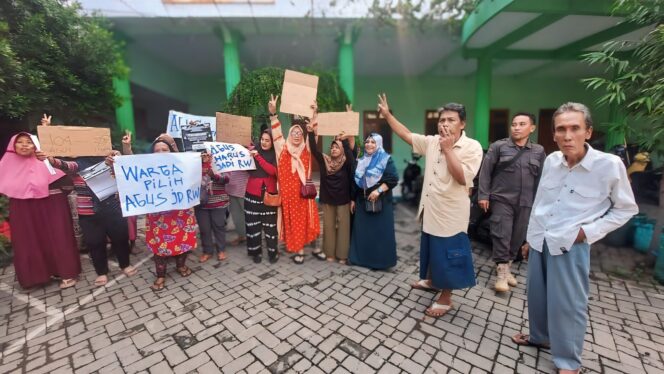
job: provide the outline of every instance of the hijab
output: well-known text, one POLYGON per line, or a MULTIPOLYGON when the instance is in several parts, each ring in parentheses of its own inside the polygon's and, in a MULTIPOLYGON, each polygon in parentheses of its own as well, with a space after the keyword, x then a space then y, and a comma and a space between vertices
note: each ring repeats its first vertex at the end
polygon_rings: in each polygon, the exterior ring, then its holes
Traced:
POLYGON ((173 137, 170 135, 166 133, 162 133, 154 140, 151 146, 151 152, 154 152, 154 146, 158 143, 163 143, 167 145, 170 151, 170 152, 174 153, 175 152, 179 152, 177 145, 173 137))
MULTIPOLYGON (((261 155, 264 160, 276 167, 277 165, 276 155, 274 147, 273 139, 272 135, 270 131, 266 129, 261 132, 261 139, 263 134, 267 134, 272 142, 271 148, 267 150, 263 150, 260 142, 260 138, 256 149, 259 155, 261 155)), ((266 178, 270 176, 258 165, 255 170, 251 170, 249 173, 251 177, 262 178, 266 178)))
POLYGON ((345 152, 343 145, 341 141, 337 139, 335 139, 332 144, 336 144, 339 148, 341 152, 340 156, 332 157, 331 155, 323 154, 327 175, 332 175, 338 172, 342 168, 345 163, 346 159, 345 152))
POLYGON ((384 172, 390 156, 384 149, 382 136, 376 133, 371 133, 367 138, 367 140, 371 138, 376 142, 376 150, 370 155, 365 152, 363 156, 358 161, 355 174, 355 182, 359 187, 364 189, 371 188, 379 182, 384 172))
POLYGON ((287 143, 287 150, 291 157, 291 172, 293 173, 297 172, 298 175, 303 185, 306 183, 307 176, 305 167, 300 157, 305 148, 309 147, 306 140, 306 133, 302 125, 298 124, 293 124, 289 130, 289 135, 286 141, 287 143), (295 146, 292 142, 291 135, 295 129, 299 129, 302 133, 302 141, 299 146, 295 146))
POLYGON ((0 193, 4 194, 11 198, 18 199, 35 199, 44 198, 49 196, 49 184, 61 178, 65 175, 63 171, 56 169, 54 175, 51 175, 43 161, 39 161, 34 155, 27 157, 16 154, 15 145, 20 136, 26 136, 30 138, 30 133, 22 132, 13 136, 9 143, 5 154, 0 161, 0 193))

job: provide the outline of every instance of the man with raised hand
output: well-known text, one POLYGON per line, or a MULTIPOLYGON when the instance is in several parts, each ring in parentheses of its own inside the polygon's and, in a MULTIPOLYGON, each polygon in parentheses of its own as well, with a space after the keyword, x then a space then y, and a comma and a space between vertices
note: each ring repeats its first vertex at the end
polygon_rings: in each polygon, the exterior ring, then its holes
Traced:
POLYGON ((424 155, 426 159, 423 188, 417 217, 423 221, 420 252, 420 280, 410 286, 413 288, 440 291, 440 296, 424 313, 430 317, 441 317, 452 308, 451 290, 471 287, 476 284, 470 243, 467 233, 470 211, 469 189, 473 186, 473 180, 481 164, 483 153, 480 143, 467 137, 464 132, 466 124, 466 112, 463 104, 449 103, 439 109, 438 135, 426 136, 413 133, 390 113, 386 95, 382 93, 379 97, 378 109, 394 132, 407 143, 413 147, 413 152, 424 155))
POLYGON ((560 373, 579 373, 587 321, 590 257, 590 245, 624 224, 638 211, 624 165, 619 157, 593 149, 587 142, 591 137, 593 123, 589 109, 585 105, 571 102, 560 106, 553 114, 554 139, 560 150, 549 155, 546 159, 530 218, 527 237, 530 248, 524 255, 528 260, 527 294, 530 335, 519 333, 511 338, 517 344, 551 349, 554 364, 560 373))

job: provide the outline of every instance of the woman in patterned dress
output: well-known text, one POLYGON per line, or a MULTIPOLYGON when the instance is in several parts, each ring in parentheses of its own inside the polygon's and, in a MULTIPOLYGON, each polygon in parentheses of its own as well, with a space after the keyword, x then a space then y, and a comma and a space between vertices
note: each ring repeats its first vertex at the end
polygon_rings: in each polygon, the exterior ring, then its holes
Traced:
MULTIPOLYGON (((184 277, 191 275, 192 271, 186 264, 187 254, 195 248, 197 243, 196 230, 197 223, 193 208, 179 210, 174 210, 156 213, 151 213, 146 215, 147 228, 146 233, 146 243, 154 254, 157 278, 152 286, 154 290, 164 289, 167 264, 170 257, 175 258, 177 272, 184 277)), ((177 146, 171 136, 163 134, 152 143, 152 153, 178 152, 177 146)))
MULTIPOLYGON (((312 162, 311 152, 305 138, 306 119, 294 119, 290 129, 288 138, 284 139, 277 113, 276 103, 279 98, 271 95, 271 99, 268 104, 271 122, 272 132, 278 167, 278 180, 282 205, 282 226, 280 234, 286 244, 286 251, 296 254, 291 258, 297 264, 302 264, 304 260, 304 245, 314 241, 320 233, 320 224, 317 206, 315 199, 301 197, 301 189, 311 172, 312 162)), ((313 254, 325 258, 320 249, 313 254)))

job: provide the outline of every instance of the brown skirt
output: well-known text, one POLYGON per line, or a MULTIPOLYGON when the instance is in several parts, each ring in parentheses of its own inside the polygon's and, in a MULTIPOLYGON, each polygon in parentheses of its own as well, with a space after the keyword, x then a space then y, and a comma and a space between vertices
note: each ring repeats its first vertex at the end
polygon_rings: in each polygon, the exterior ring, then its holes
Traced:
POLYGON ((49 282, 52 276, 57 276, 64 279, 77 278, 81 271, 80 259, 75 240, 70 210, 65 194, 60 193, 41 199, 10 199, 9 206, 13 253, 13 261, 16 275, 21 287, 28 288, 49 282))

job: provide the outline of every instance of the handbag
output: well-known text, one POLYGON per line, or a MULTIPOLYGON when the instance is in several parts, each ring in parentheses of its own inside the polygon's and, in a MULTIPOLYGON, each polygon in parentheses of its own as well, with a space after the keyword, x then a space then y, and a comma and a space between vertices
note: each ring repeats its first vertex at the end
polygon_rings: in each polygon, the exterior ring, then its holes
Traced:
POLYGON ((275 207, 279 207, 281 204, 281 198, 279 193, 272 194, 267 191, 267 187, 263 184, 263 189, 264 193, 263 198, 263 202, 265 206, 275 207))
POLYGON ((309 199, 315 199, 317 195, 317 191, 315 186, 311 178, 311 166, 310 164, 308 175, 306 179, 306 182, 301 186, 300 193, 302 198, 309 199))
POLYGON ((365 211, 368 213, 378 213, 382 211, 382 196, 377 199, 377 200, 373 201, 369 201, 367 198, 366 189, 364 190, 365 204, 365 211))

